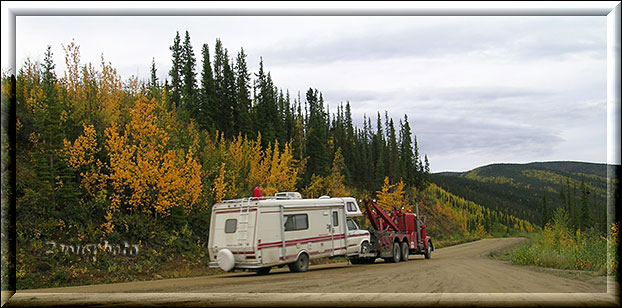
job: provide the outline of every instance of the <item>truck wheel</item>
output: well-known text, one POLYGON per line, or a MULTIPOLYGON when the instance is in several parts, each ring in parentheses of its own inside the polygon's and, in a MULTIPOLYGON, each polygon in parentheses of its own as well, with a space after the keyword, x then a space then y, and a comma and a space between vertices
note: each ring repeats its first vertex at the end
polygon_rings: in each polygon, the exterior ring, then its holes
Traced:
POLYGON ((432 249, 431 242, 428 241, 428 248, 425 250, 424 255, 425 259, 430 259, 431 257, 432 249))
POLYGON ((363 242, 361 245, 360 252, 361 254, 365 254, 369 253, 370 249, 370 247, 369 242, 363 242))
POLYGON ((409 250, 408 243, 404 242, 403 242, 400 244, 401 248, 401 261, 408 261, 409 255, 409 250))
POLYGON ((389 258, 389 261, 393 263, 397 263, 400 262, 401 256, 401 250, 400 245, 398 242, 394 242, 393 249, 392 248, 393 256, 392 258, 389 258))
POLYGON ((308 269, 309 262, 309 258, 307 254, 306 253, 302 253, 298 256, 297 261, 288 265, 291 272, 306 272, 308 269))
POLYGON ((257 275, 265 275, 269 273, 271 269, 271 267, 263 267, 265 268, 261 268, 257 270, 257 275))

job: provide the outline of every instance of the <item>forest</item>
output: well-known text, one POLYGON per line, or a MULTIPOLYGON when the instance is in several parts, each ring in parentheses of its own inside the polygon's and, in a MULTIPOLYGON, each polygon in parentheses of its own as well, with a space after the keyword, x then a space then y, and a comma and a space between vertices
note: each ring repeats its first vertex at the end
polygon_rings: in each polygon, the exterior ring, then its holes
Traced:
POLYGON ((37 287, 188 276, 208 273, 206 244, 211 206, 221 200, 249 196, 254 187, 260 186, 267 196, 280 191, 300 191, 305 198, 316 198, 322 195, 378 198, 383 207, 421 205, 421 211, 431 219, 430 230, 440 242, 453 243, 493 235, 506 235, 535 231, 537 227, 500 209, 492 210, 452 195, 430 182, 430 161, 419 152, 416 134, 412 131, 406 114, 396 122, 386 111, 364 116, 362 128, 354 126, 350 102, 341 103, 331 112, 319 90, 310 88, 302 96, 277 87, 260 57, 258 72, 248 72, 247 57, 242 47, 234 57, 217 38, 211 56, 209 44, 203 44, 198 58, 186 30, 183 41, 179 31, 170 44, 171 68, 165 81, 157 79, 157 68, 152 58, 150 78, 142 80, 134 75, 124 80, 103 56, 97 65, 81 62, 80 46, 74 41, 62 46, 67 69, 61 75, 57 74, 51 46, 44 50, 42 63, 27 59, 16 75, 15 93, 11 92, 11 76, 2 75, 2 102, 4 111, 14 93, 16 104, 16 185, 17 275, 18 289, 37 287), (137 248, 135 255, 107 255, 103 243, 137 248))
MULTIPOLYGON (((593 226, 603 235, 608 230, 607 223, 607 210, 608 186, 607 165, 581 162, 544 162, 542 163, 516 164, 494 164, 477 168, 460 174, 439 173, 431 175, 432 181, 447 190, 484 206, 494 209, 502 208, 515 216, 525 219, 543 226, 550 221, 556 208, 564 207, 569 219, 569 225, 575 229, 593 226)), ((612 184, 619 185, 614 174, 612 184)))

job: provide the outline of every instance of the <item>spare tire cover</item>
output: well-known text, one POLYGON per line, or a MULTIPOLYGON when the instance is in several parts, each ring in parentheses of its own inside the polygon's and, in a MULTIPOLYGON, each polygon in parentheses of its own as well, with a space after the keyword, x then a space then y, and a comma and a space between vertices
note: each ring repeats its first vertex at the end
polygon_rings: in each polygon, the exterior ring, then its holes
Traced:
POLYGON ((221 249, 217 254, 217 262, 220 268, 225 271, 230 271, 234 266, 235 262, 234 257, 231 251, 227 249, 221 249))

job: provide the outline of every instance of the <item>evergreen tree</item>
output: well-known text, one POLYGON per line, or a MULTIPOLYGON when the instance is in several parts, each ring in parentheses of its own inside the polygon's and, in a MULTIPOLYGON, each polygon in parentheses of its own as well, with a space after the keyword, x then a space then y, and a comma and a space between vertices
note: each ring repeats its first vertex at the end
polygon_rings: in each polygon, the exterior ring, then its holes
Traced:
POLYGON ((389 161, 388 165, 389 169, 389 175, 392 182, 397 182, 400 176, 399 171, 399 159, 398 148, 395 131, 393 119, 391 118, 389 122, 388 131, 388 139, 389 161))
POLYGON ((590 208, 589 203, 589 196, 590 192, 584 182, 584 178, 582 174, 581 178, 581 182, 580 186, 581 192, 581 207, 579 225, 582 230, 585 230, 593 226, 593 222, 590 208))
POLYGON ((233 114, 234 114, 235 125, 234 130, 248 136, 251 132, 252 125, 250 115, 251 102, 250 93, 250 74, 248 71, 246 60, 246 55, 242 47, 236 58, 235 73, 235 90, 236 102, 233 114))
POLYGON ((378 186, 382 184, 385 174, 385 156, 384 154, 386 146, 383 135, 384 136, 380 114, 378 111, 377 118, 377 131, 374 140, 374 145, 373 147, 375 156, 375 180, 378 186))
POLYGON ((150 84, 150 88, 153 89, 158 88, 159 85, 158 84, 157 71, 155 63, 155 58, 152 58, 151 73, 150 84))
POLYGON ((65 104, 67 100, 58 90, 57 86, 59 82, 54 71, 55 65, 52 58, 53 54, 49 45, 45 53, 44 61, 42 65, 41 82, 43 94, 42 98, 45 108, 36 109, 34 116, 34 130, 37 134, 38 141, 33 149, 32 162, 36 174, 42 185, 39 189, 42 196, 42 204, 48 204, 47 213, 57 217, 65 214, 67 219, 77 223, 83 222, 74 217, 77 212, 67 211, 64 206, 76 203, 79 191, 74 176, 64 161, 63 146, 63 141, 67 136, 66 124, 69 124, 62 114, 68 114, 69 106, 65 104))
POLYGON ((178 107, 180 103, 181 99, 181 92, 182 84, 181 73, 183 65, 183 61, 182 56, 183 52, 179 33, 177 30, 174 40, 173 44, 170 48, 172 55, 172 66, 169 72, 171 79, 169 86, 170 96, 170 106, 178 107))
POLYGON ((324 108, 322 99, 317 90, 309 89, 306 94, 306 101, 309 107, 309 111, 307 133, 307 144, 306 146, 308 158, 306 177, 310 179, 313 174, 321 176, 327 176, 329 164, 328 147, 328 138, 327 115, 324 108))
POLYGON ((262 137, 261 141, 264 146, 271 143, 277 139, 277 123, 279 115, 276 99, 274 91, 274 86, 271 78, 270 73, 265 74, 263 66, 263 61, 260 57, 260 66, 255 85, 256 90, 255 105, 255 118, 256 130, 260 132, 262 137))
POLYGON ((407 115, 405 115, 403 124, 400 120, 400 159, 401 175, 404 179, 405 182, 409 185, 415 185, 415 178, 416 166, 414 158, 412 142, 411 135, 411 130, 407 115))
POLYGON ((423 177, 424 167, 422 163, 421 164, 421 159, 419 154, 418 143, 416 135, 414 137, 414 157, 413 157, 415 164, 414 163, 416 172, 415 170, 414 182, 416 187, 422 187, 423 183, 423 177))
POLYGON ((201 85, 199 97, 200 105, 196 116, 198 124, 201 128, 206 129, 210 132, 213 132, 216 128, 216 122, 218 113, 218 109, 215 91, 215 82, 210 61, 209 48, 208 44, 203 44, 202 49, 203 62, 201 74, 201 85))
POLYGON ((297 102, 295 101, 296 106, 297 110, 295 116, 295 125, 292 140, 292 147, 294 156, 298 161, 302 161, 305 155, 305 127, 303 115, 301 105, 300 96, 299 94, 297 102))
POLYGON ((150 98, 155 98, 153 99, 160 100, 161 98, 161 90, 160 85, 158 81, 157 75, 157 71, 155 63, 155 58, 152 58, 151 71, 150 69, 151 74, 149 84, 149 92, 150 98))
POLYGON ((236 91, 235 86, 236 82, 233 68, 230 63, 226 48, 224 52, 223 82, 220 86, 222 87, 221 99, 223 110, 226 110, 230 122, 223 122, 223 131, 226 137, 230 138, 238 134, 241 121, 248 121, 246 115, 247 109, 241 110, 244 108, 238 108, 236 100, 236 91), (245 117, 243 119, 237 118, 239 116, 245 117))
POLYGON ((213 66, 215 85, 215 104, 217 107, 218 114, 216 127, 218 131, 225 133, 228 137, 234 134, 231 125, 233 122, 233 103, 230 99, 228 84, 230 77, 230 66, 228 69, 228 57, 225 49, 222 45, 221 39, 217 39, 215 44, 214 67, 213 66))
POLYGON ((550 211, 546 195, 546 191, 543 191, 542 200, 542 204, 543 208, 542 213, 543 214, 542 221, 542 225, 543 227, 549 222, 550 218, 550 211))
POLYGON ((430 181, 430 167, 428 158, 426 153, 424 161, 424 169, 422 185, 423 188, 427 187, 430 181))
POLYGON ((195 116, 200 108, 198 102, 195 98, 196 82, 196 74, 194 70, 196 62, 188 31, 185 32, 185 37, 181 53, 181 76, 183 84, 181 90, 181 100, 183 109, 195 116))

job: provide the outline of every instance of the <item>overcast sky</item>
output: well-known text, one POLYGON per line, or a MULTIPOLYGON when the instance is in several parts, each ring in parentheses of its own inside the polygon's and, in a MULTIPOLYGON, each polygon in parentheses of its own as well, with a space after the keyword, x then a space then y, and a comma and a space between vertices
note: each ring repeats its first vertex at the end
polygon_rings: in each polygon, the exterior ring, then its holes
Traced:
POLYGON ((536 161, 568 160, 606 163, 607 159, 606 50, 606 16, 560 17, 492 17, 374 16, 354 17, 277 16, 133 17, 36 17, 18 16, 16 20, 16 56, 18 69, 26 58, 41 60, 47 45, 51 45, 59 76, 64 70, 63 46, 74 40, 80 47, 83 61, 99 65, 101 54, 116 67, 124 79, 134 75, 147 80, 151 59, 155 58, 159 78, 164 81, 171 66, 170 46, 177 31, 190 33, 199 72, 201 44, 208 43, 212 56, 216 38, 220 38, 231 57, 244 47, 251 72, 257 72, 260 55, 277 86, 295 95, 300 91, 302 96, 309 87, 320 89, 332 112, 340 102, 350 101, 356 125, 361 127, 364 113, 375 118, 377 112, 386 110, 396 123, 407 114, 421 152, 428 155, 432 171, 463 171, 491 163, 522 163, 536 161))

